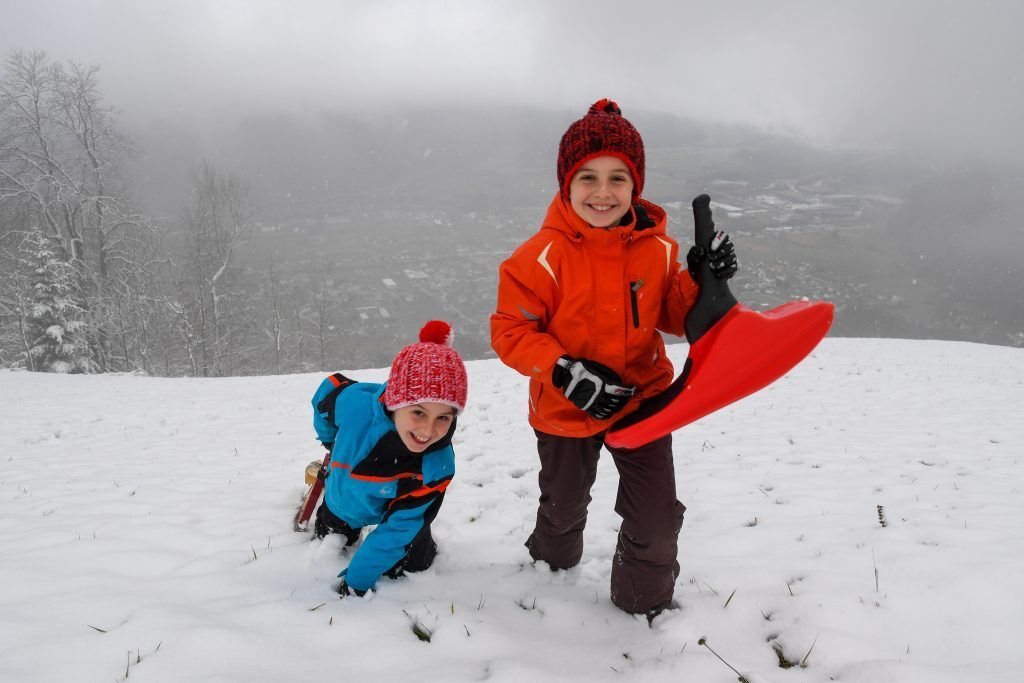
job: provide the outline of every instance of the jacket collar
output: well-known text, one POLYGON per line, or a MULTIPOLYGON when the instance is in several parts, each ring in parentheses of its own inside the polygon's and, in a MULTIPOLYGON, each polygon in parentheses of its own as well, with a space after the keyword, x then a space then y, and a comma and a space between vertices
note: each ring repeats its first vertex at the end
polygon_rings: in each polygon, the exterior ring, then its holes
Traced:
POLYGON ((566 234, 574 241, 581 241, 585 239, 597 240, 602 242, 609 239, 638 239, 645 236, 664 235, 666 231, 667 214, 661 207, 641 198, 637 198, 628 215, 630 219, 628 224, 606 229, 592 227, 575 212, 567 200, 563 200, 557 193, 549 205, 542 227, 558 230, 566 234), (645 212, 648 220, 638 223, 637 218, 638 213, 637 204, 640 212, 645 212))

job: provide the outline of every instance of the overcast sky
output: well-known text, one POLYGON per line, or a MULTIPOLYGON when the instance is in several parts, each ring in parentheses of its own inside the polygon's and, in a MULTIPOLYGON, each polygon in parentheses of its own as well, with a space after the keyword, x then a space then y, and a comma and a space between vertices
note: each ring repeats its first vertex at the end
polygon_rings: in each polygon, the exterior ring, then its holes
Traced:
POLYGON ((99 64, 106 97, 133 124, 159 116, 205 117, 278 110, 373 109, 419 101, 524 103, 580 111, 603 95, 618 100, 625 110, 648 109, 768 127, 819 140, 909 142, 956 150, 972 146, 985 153, 1020 154, 1024 149, 1024 78, 1024 2, 963 0, 756 1, 612 0, 395 1, 377 0, 0 0, 0 51, 45 49, 52 57, 99 64))

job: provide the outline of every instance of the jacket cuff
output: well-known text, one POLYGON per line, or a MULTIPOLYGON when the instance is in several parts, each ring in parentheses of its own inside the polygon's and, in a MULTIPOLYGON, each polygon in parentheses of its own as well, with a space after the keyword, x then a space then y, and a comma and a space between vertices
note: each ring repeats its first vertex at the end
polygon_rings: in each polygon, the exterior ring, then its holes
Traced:
POLYGON ((537 378, 549 384, 553 384, 552 375, 553 369, 558 359, 569 354, 559 346, 549 350, 542 359, 542 362, 534 367, 540 371, 536 373, 537 378))
POLYGON ((687 308, 692 307, 696 302, 699 292, 699 286, 690 274, 688 270, 684 268, 679 271, 677 282, 680 294, 687 308))

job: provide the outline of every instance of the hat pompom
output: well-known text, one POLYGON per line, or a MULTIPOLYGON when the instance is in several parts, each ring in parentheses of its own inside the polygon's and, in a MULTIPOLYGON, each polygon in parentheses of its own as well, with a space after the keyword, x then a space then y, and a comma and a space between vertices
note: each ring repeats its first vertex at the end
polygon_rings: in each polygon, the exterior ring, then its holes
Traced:
POLYGON ((420 342, 433 343, 448 346, 452 345, 452 326, 446 322, 438 320, 431 320, 426 323, 421 330, 419 336, 420 342))
POLYGON ((603 113, 613 114, 621 116, 622 114, 621 110, 617 103, 612 100, 604 98, 592 104, 588 112, 588 115, 603 113))

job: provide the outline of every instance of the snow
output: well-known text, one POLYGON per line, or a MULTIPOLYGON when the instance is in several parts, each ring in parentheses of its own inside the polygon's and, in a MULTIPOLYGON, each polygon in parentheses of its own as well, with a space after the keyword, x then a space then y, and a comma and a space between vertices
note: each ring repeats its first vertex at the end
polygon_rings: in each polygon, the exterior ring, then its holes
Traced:
MULTIPOLYGON (((0 681, 273 681, 318 679, 460 681, 736 681, 738 676, 708 650, 709 646, 753 683, 798 681, 1001 682, 1022 681, 1024 615, 1024 463, 1024 350, 940 341, 827 339, 803 364, 769 388, 676 433, 675 450, 681 500, 689 507, 680 540, 679 607, 648 623, 614 609, 607 595, 617 519, 613 509, 616 478, 609 456, 602 458, 580 566, 564 573, 531 564, 523 544, 535 515, 537 464, 532 433, 525 421, 526 381, 495 360, 470 362, 470 404, 455 436, 458 471, 434 527, 442 554, 428 572, 381 583, 372 598, 338 600, 329 587, 346 560, 335 537, 319 543, 291 530, 292 514, 304 490, 303 468, 321 453, 311 430, 309 400, 321 375, 204 379, 0 373, 0 681), (806 667, 780 668, 775 643, 790 662, 806 659, 806 667), (412 631, 414 621, 432 634, 424 643, 412 631)), ((381 381, 387 370, 341 370, 357 379, 381 381)), ((687 347, 669 348, 679 368, 687 347)))

